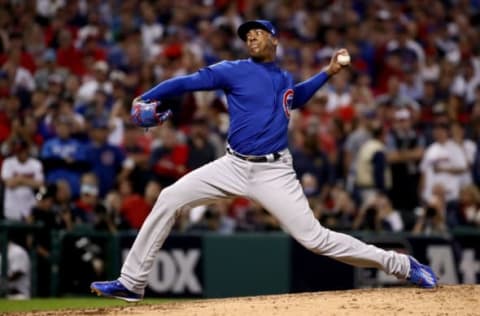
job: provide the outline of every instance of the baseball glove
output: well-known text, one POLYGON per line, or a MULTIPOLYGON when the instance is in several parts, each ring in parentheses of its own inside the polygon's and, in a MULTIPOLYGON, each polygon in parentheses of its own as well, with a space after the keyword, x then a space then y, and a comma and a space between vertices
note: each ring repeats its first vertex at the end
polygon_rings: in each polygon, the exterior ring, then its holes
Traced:
POLYGON ((165 121, 173 114, 170 109, 162 110, 160 101, 151 101, 137 100, 133 102, 131 110, 131 119, 134 124, 141 127, 147 128, 156 126, 161 124, 165 121))

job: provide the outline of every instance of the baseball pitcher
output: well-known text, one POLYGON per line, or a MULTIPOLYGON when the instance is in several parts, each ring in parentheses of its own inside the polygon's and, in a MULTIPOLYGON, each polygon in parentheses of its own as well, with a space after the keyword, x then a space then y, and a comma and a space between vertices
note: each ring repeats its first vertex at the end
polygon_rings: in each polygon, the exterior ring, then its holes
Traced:
POLYGON ((171 229, 177 214, 183 209, 208 203, 213 200, 238 196, 245 196, 256 201, 277 218, 288 233, 310 251, 359 267, 373 267, 422 287, 431 288, 437 286, 437 278, 430 268, 407 255, 381 249, 364 243, 348 235, 335 232, 321 226, 311 210, 292 166, 292 158, 287 148, 287 128, 291 110, 302 107, 327 80, 348 65, 349 57, 337 59, 339 55, 349 55, 345 49, 336 50, 326 70, 299 84, 294 83, 291 74, 279 68, 275 61, 278 42, 275 27, 267 20, 256 20, 244 23, 238 29, 237 34, 246 44, 250 58, 236 61, 224 61, 204 68, 195 73, 166 80, 133 100, 132 119, 140 127, 151 127, 162 123, 171 115, 171 111, 163 107, 161 100, 190 91, 222 89, 227 96, 230 125, 226 155, 189 173, 161 192, 152 210, 140 230, 122 268, 120 277, 115 281, 93 282, 90 289, 99 295, 117 298, 132 302, 141 301, 155 257, 171 229))

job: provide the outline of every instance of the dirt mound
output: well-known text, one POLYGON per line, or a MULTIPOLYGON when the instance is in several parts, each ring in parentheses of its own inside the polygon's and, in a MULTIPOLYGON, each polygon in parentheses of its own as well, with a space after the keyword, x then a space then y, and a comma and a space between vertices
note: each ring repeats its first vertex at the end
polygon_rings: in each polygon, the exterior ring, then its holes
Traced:
POLYGON ((289 315, 388 315, 480 315, 480 285, 453 285, 451 286, 442 286, 433 290, 426 290, 415 288, 394 288, 372 289, 279 295, 222 299, 214 299, 156 305, 131 305, 122 308, 100 309, 90 309, 70 311, 54 311, 38 313, 28 313, 22 315, 41 315, 45 316, 70 315, 156 315, 183 316, 188 315, 208 316, 212 315, 245 316, 261 315, 265 316, 274 315, 278 316, 289 315))

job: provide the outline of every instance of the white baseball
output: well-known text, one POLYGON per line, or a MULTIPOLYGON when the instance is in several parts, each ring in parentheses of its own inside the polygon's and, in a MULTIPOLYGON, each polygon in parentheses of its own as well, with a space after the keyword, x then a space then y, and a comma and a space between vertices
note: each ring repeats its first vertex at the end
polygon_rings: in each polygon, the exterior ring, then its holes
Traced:
POLYGON ((347 53, 342 53, 337 56, 337 59, 338 63, 344 66, 349 64, 351 60, 350 55, 347 53))

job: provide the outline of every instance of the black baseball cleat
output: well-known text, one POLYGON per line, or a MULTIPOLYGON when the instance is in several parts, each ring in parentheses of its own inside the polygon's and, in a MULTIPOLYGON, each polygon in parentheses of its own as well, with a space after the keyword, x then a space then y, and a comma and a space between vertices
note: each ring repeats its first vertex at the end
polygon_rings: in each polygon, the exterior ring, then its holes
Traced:
POLYGON ((117 280, 112 281, 96 282, 92 282, 90 287, 92 292, 100 296, 115 298, 123 300, 129 302, 137 302, 143 300, 143 295, 138 294, 133 292, 129 290, 124 286, 117 280))

